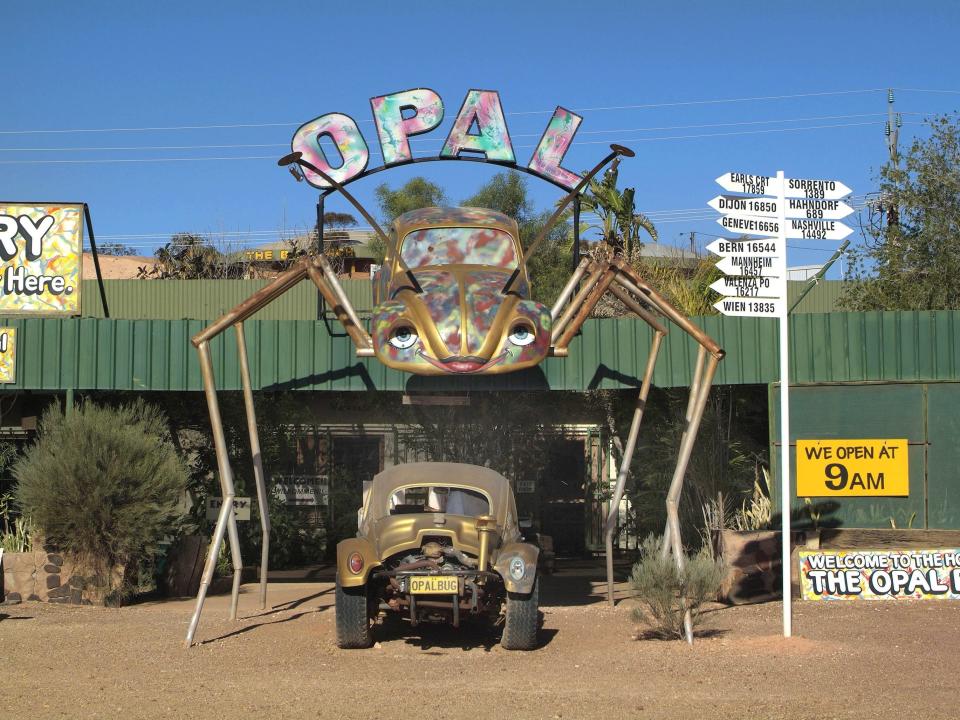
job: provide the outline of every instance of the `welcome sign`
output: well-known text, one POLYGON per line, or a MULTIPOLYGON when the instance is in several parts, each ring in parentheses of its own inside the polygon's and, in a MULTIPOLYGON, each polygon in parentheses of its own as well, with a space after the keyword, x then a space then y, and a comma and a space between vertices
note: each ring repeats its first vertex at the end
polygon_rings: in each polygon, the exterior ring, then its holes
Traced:
MULTIPOLYGON (((526 166, 518 166, 499 95, 496 91, 471 89, 466 95, 436 160, 479 159, 516 168, 570 190, 578 184, 580 176, 562 167, 561 163, 582 120, 581 116, 560 106, 556 108, 526 166)), ((410 138, 430 132, 441 124, 445 111, 442 99, 434 90, 419 88, 371 98, 370 102, 384 168, 417 161, 410 146, 410 138)), ((315 166, 339 183, 344 184, 365 174, 369 163, 370 149, 355 120, 348 115, 334 112, 322 115, 302 125, 294 134, 291 144, 292 151, 302 153, 302 158, 315 166), (339 158, 328 158, 320 141, 326 141, 336 148, 339 158)), ((330 186, 320 175, 304 168, 304 178, 315 187, 328 190, 330 186)))
POLYGON ((0 315, 48 314, 53 315, 78 315, 80 311, 81 267, 84 213, 82 205, 59 205, 28 203, 0 203, 0 256, 3 262, 0 278, 0 315))
POLYGON ((931 549, 899 550, 865 550, 799 551, 801 595, 807 600, 839 600, 960 599, 960 549, 931 549))

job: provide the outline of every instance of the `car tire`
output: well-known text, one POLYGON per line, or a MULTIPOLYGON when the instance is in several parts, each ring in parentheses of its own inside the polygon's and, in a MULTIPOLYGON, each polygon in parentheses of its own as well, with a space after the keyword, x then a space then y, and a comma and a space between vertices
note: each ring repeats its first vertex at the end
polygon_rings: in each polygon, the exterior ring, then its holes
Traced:
POLYGON ((336 579, 335 601, 336 637, 338 647, 342 649, 352 649, 369 648, 373 643, 372 631, 368 606, 367 587, 345 588, 340 585, 339 574, 336 579))
POLYGON ((531 593, 527 594, 507 592, 507 596, 504 627, 500 645, 507 650, 531 650, 536 648, 537 642, 539 616, 539 582, 536 578, 531 593))

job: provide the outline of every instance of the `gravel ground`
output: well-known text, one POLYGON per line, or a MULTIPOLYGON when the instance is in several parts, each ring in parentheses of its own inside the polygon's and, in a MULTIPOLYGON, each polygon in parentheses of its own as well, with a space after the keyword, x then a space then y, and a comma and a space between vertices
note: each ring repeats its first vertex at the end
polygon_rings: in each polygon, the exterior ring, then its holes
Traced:
POLYGON ((601 584, 576 574, 548 578, 544 585, 542 646, 529 653, 503 651, 487 631, 425 626, 414 630, 399 622, 380 629, 377 646, 365 651, 339 651, 334 644, 333 587, 328 583, 272 584, 266 611, 257 610, 256 586, 244 585, 239 622, 227 621, 227 597, 210 597, 196 638, 202 643, 188 650, 182 644, 193 602, 168 601, 111 609, 27 603, 0 608, 0 718, 183 718, 256 717, 364 719, 385 716, 404 718, 841 718, 907 715, 928 718, 957 718, 954 683, 960 664, 955 648, 960 640, 959 606, 948 602, 795 603, 795 638, 780 638, 781 604, 713 609, 706 615, 696 643, 634 639, 640 631, 631 619, 632 600, 626 599, 612 609, 600 601, 601 584))

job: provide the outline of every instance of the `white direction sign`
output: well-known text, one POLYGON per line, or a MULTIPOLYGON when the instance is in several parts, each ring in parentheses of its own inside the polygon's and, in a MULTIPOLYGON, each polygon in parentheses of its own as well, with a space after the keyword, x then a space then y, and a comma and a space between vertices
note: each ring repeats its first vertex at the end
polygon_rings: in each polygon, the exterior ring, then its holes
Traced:
POLYGON ((724 190, 753 195, 782 195, 787 198, 807 198, 836 200, 844 197, 853 191, 838 180, 784 178, 782 190, 776 177, 733 172, 728 172, 715 180, 724 190))
POLYGON ((743 215, 724 215, 717 219, 718 223, 728 231, 751 235, 764 236, 777 235, 781 234, 780 220, 766 217, 743 215))
MULTIPOLYGON (((726 215, 741 217, 757 217, 778 218, 780 201, 775 198, 719 195, 707 202, 710 207, 726 215)), ((788 218, 799 218, 833 220, 839 220, 853 213, 854 209, 844 201, 807 198, 787 198, 785 202, 784 215, 788 218)))
POLYGON ((716 263, 716 267, 727 275, 740 276, 758 276, 769 277, 775 274, 776 270, 782 265, 782 260, 778 257, 747 254, 735 254, 726 256, 716 263))
POLYGON ((749 254, 773 257, 778 255, 782 250, 782 244, 778 244, 777 238, 745 239, 718 238, 705 247, 710 252, 722 256, 734 254, 749 254))
POLYGON ((712 283, 710 288, 721 295, 746 298, 763 297, 783 297, 782 282, 780 278, 767 276, 725 276, 712 283))
POLYGON ((754 195, 765 195, 776 191, 776 188, 771 189, 771 185, 775 185, 776 178, 763 175, 755 175, 743 173, 729 172, 716 179, 717 183, 725 190, 732 192, 744 193, 754 195))
POLYGON ((782 317, 785 307, 785 300, 781 298, 759 298, 737 297, 726 297, 715 303, 714 307, 724 315, 729 316, 756 317, 782 317))
POLYGON ((786 218, 800 218, 834 220, 839 220, 853 213, 854 209, 843 201, 832 199, 800 198, 787 198, 785 212, 786 218))
POLYGON ((786 222, 786 238, 829 240, 842 240, 853 232, 851 228, 842 222, 830 220, 829 221, 802 219, 791 219, 786 222))
MULTIPOLYGON (((841 182, 832 180, 784 178, 783 196, 787 198, 806 198, 836 200, 844 197, 853 191, 841 182)), ((772 192, 777 192, 775 187, 772 192)))

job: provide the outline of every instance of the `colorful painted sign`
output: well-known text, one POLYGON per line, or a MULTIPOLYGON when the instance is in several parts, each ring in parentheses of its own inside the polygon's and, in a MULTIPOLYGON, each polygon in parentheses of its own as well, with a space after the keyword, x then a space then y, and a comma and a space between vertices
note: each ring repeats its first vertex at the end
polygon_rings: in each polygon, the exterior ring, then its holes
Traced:
POLYGON ((14 383, 16 380, 16 328, 8 327, 0 328, 0 384, 5 383, 14 383))
POLYGON ((799 551, 801 593, 804 599, 819 601, 848 600, 892 600, 913 599, 960 600, 960 549, 920 549, 916 550, 867 550, 799 551))
POLYGON ((797 497, 830 497, 909 496, 908 440, 904 439, 832 439, 812 440, 796 440, 797 497))
POLYGON ((13 315, 41 314, 76 315, 80 313, 83 225, 83 205, 0 203, 0 257, 4 263, 0 280, 0 314, 13 315))
MULTIPOLYGON (((515 166, 517 162, 499 95, 496 91, 471 89, 467 93, 439 154, 435 159, 455 160, 465 157, 515 166)), ((370 102, 384 168, 416 161, 410 142, 411 137, 428 133, 440 125, 444 116, 444 103, 437 93, 428 89, 418 88, 371 98, 370 102)), ((305 123, 294 134, 291 145, 293 151, 302 153, 302 157, 341 184, 363 175, 367 170, 371 152, 357 122, 343 113, 328 113, 305 123), (333 157, 328 157, 325 147, 337 150, 333 157)), ((582 117, 558 105, 526 167, 520 168, 571 190, 581 180, 580 176, 562 167, 561 163, 582 121, 582 117)), ((332 186, 320 176, 305 167, 304 177, 312 186, 326 190, 332 186)))

